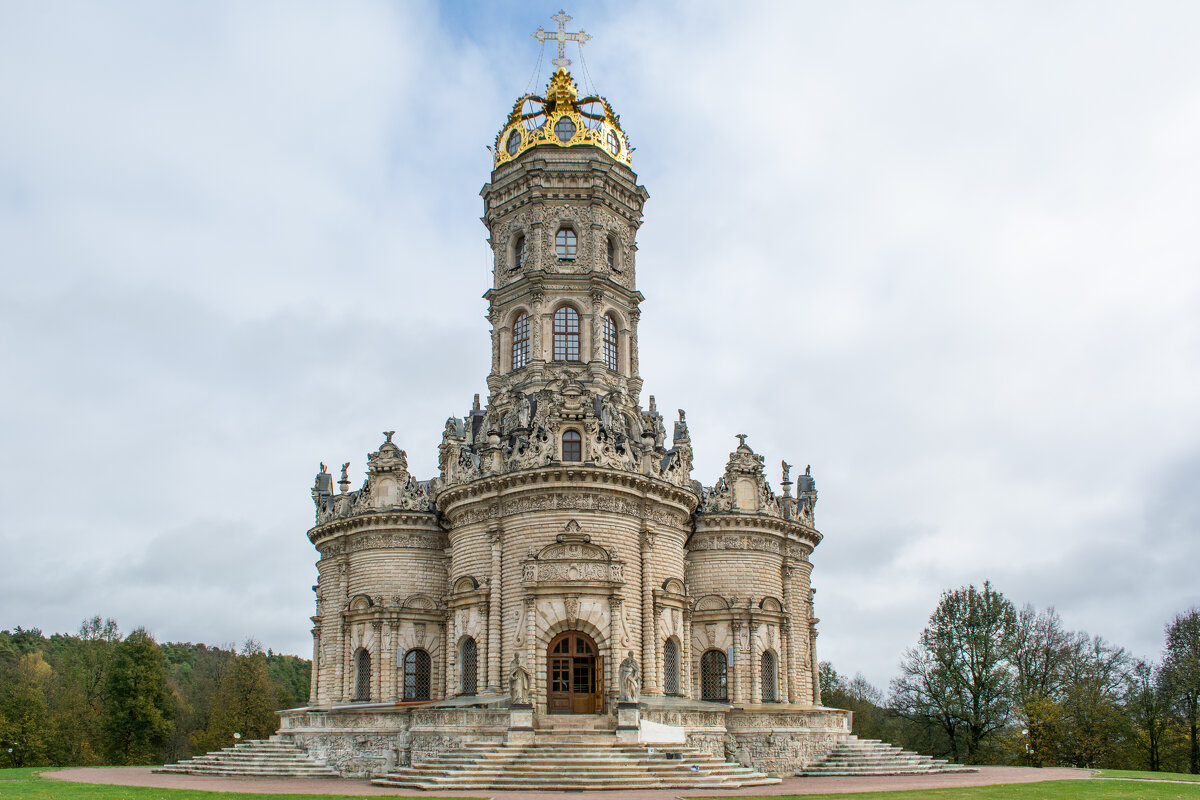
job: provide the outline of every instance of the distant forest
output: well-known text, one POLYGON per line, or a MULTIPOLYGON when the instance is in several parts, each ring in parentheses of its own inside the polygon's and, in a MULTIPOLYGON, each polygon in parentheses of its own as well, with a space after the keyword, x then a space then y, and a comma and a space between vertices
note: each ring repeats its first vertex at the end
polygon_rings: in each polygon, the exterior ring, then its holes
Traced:
POLYGON ((78 634, 44 636, 39 629, 0 631, 0 766, 135 764, 162 764, 234 744, 239 739, 266 738, 278 729, 276 710, 304 705, 308 700, 310 661, 295 656, 276 654, 249 640, 238 650, 188 643, 156 643, 150 633, 140 628, 122 637, 116 621, 95 617, 82 623, 78 634))

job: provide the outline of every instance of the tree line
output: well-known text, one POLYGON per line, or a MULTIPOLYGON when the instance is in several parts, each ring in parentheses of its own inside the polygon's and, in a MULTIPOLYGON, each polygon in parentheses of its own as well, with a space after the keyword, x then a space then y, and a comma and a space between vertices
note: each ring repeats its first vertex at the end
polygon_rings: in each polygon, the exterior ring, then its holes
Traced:
POLYGON ((238 650, 188 643, 157 643, 148 631, 140 628, 122 637, 116 621, 94 617, 84 622, 76 635, 55 634, 46 638, 39 629, 0 631, 0 767, 167 763, 234 744, 236 734, 245 739, 264 738, 278 730, 276 710, 303 705, 308 699, 310 664, 306 659, 265 651, 251 639, 238 650))
POLYGON ((915 645, 903 653, 899 676, 891 681, 887 698, 859 674, 847 680, 827 662, 820 664, 824 704, 854 711, 854 731, 861 736, 881 739, 960 763, 1113 768, 1200 773, 1200 607, 1177 614, 1165 627, 1165 646, 1159 662, 1141 661, 1100 637, 1066 629, 1054 609, 1019 608, 986 581, 981 589, 973 585, 944 593, 915 645))

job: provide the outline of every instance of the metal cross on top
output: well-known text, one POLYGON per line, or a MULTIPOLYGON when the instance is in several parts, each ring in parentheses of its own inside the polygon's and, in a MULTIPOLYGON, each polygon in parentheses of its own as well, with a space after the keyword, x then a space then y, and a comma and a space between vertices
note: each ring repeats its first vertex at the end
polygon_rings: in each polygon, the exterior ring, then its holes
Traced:
POLYGON ((558 67, 564 69, 572 63, 569 59, 565 58, 565 42, 570 41, 577 41, 581 47, 591 38, 583 29, 576 33, 566 32, 565 25, 573 18, 561 11, 552 17, 558 24, 556 33, 546 32, 540 25, 536 32, 532 34, 534 38, 543 43, 549 39, 557 39, 557 58, 552 62, 558 67))

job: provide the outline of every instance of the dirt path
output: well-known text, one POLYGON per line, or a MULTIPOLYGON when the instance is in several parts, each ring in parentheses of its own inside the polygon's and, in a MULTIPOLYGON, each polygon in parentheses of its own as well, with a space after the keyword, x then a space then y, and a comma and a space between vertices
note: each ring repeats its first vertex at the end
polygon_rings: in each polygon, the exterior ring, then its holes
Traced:
MULTIPOLYGON (((117 768, 72 768, 45 774, 48 778, 83 783, 187 789, 223 792, 375 796, 486 797, 507 800, 530 798, 537 800, 579 800, 582 792, 542 792, 480 791, 423 793, 415 790, 396 790, 373 786, 366 780, 342 779, 290 779, 226 778, 152 773, 149 767, 121 767, 117 768)), ((790 778, 777 785, 733 790, 711 791, 681 790, 588 792, 586 796, 604 800, 672 800, 681 796, 795 795, 941 788, 1090 778, 1093 774, 1087 770, 1057 768, 983 767, 979 772, 916 776, 790 778)))

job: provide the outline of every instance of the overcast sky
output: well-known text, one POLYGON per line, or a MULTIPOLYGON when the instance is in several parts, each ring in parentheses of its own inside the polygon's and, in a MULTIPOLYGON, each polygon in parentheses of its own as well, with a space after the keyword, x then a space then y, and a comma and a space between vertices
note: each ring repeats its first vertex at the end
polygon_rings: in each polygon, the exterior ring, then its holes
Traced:
MULTIPOLYGON (((1170 615, 1200 602, 1200 124, 1200 5, 1191 2, 679 3, 590 2, 567 10, 593 37, 584 52, 593 87, 611 100, 635 147, 634 166, 651 195, 640 239, 642 401, 687 410, 696 451, 695 478, 712 485, 742 432, 777 476, 779 460, 813 465, 823 542, 813 555, 821 657, 884 688, 945 589, 990 580, 1014 602, 1057 607, 1066 623, 1153 658, 1170 615)), ((465 412, 491 366, 485 301, 490 261, 478 192, 490 173, 490 146, 515 98, 550 75, 530 34, 559 8, 526 3, 310 2, 0 2, 0 476, 9 493, 0 508, 0 626, 70 631, 95 613, 168 639, 227 644, 254 637, 275 650, 309 655, 315 553, 304 534, 314 518, 309 491, 318 462, 351 461, 356 484, 382 430, 394 430, 418 478, 432 477, 444 418, 465 412)))

